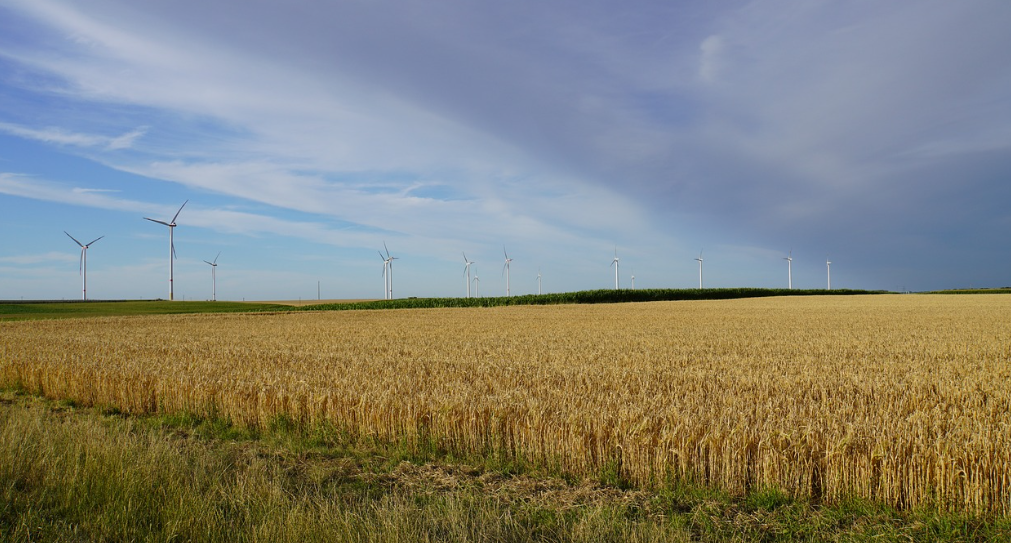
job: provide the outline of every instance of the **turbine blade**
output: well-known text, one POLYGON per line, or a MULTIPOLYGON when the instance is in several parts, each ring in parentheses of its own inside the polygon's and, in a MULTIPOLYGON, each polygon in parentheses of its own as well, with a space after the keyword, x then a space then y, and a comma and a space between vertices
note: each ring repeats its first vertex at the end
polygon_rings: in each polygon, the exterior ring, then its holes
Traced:
POLYGON ((383 243, 385 251, 386 251, 386 257, 389 258, 390 256, 387 245, 386 246, 385 240, 383 243))
POLYGON ((86 247, 82 246, 82 249, 79 261, 79 275, 83 275, 83 262, 86 249, 86 247))
POLYGON ((203 260, 205 263, 209 263, 208 264, 213 266, 214 265, 213 263, 209 261, 203 260))
POLYGON ((91 245, 103 238, 104 238, 104 235, 88 243, 86 246, 90 247, 90 244, 91 245))
POLYGON ((171 222, 171 224, 175 224, 176 219, 185 205, 189 202, 188 201, 187 199, 182 206, 179 209, 173 218, 171 222))
POLYGON ((214 265, 216 265, 216 262, 221 253, 220 250, 219 252, 216 256, 212 263, 214 265))
POLYGON ((84 247, 84 245, 80 243, 77 239, 70 235, 68 232, 64 231, 65 234, 82 248, 84 247))
POLYGON ((168 223, 163 221, 150 218, 146 217, 144 217, 144 219, 157 223, 167 226, 172 226, 168 223))
POLYGON ((174 241, 171 246, 171 250, 172 256, 173 258, 177 259, 176 251, 174 247, 174 241))

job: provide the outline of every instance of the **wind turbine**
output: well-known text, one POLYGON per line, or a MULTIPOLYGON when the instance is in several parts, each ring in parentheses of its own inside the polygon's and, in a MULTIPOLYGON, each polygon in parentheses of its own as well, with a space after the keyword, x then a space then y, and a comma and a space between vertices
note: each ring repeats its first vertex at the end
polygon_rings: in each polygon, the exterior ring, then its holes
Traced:
POLYGON ((831 261, 828 260, 828 257, 826 257, 827 275, 827 290, 831 290, 831 274, 830 269, 831 261))
POLYGON ((541 295, 541 280, 542 276, 539 268, 538 271, 537 277, 538 289, 538 295, 541 295))
POLYGON ((170 280, 170 301, 174 300, 174 288, 173 284, 174 274, 174 260, 176 257, 176 253, 174 247, 174 229, 177 225, 175 221, 181 211, 188 201, 187 199, 179 209, 170 222, 166 222, 146 217, 143 217, 147 220, 169 227, 170 237, 170 280))
POLYGON ((699 290, 703 289, 703 258, 702 256, 703 252, 700 248, 700 253, 699 257, 695 258, 699 263, 699 290))
POLYGON ((615 290, 619 289, 619 259, 616 253, 616 245, 615 248, 615 255, 611 264, 615 269, 615 290))
POLYGON ((635 281, 634 269, 632 269, 631 278, 631 289, 634 290, 635 290, 635 284, 634 279, 635 281))
POLYGON ((504 246, 503 250, 505 258, 503 272, 506 278, 506 297, 510 296, 510 278, 509 273, 511 260, 508 256, 504 246))
POLYGON ((216 301, 216 268, 217 266, 216 261, 220 255, 220 251, 213 261, 207 261, 205 260, 203 261, 211 266, 212 274, 212 301, 216 301))
POLYGON ((386 291, 385 295, 386 299, 393 299, 393 288, 392 267, 392 263, 397 257, 391 257, 384 240, 384 248, 386 252, 386 257, 383 256, 382 252, 379 253, 384 262, 384 287, 386 291))
POLYGON ((479 276, 475 275, 473 279, 474 284, 475 282, 475 287, 474 291, 475 297, 480 297, 479 292, 480 281, 479 276))
POLYGON ((467 283, 467 298, 471 298, 471 287, 470 266, 476 262, 472 261, 469 261, 466 256, 464 251, 463 255, 465 262, 465 267, 464 274, 467 278, 466 285, 467 283))
POLYGON ((788 262, 788 289, 792 289, 792 248, 787 256, 783 258, 788 262))
POLYGON ((64 231, 66 235, 81 247, 81 254, 79 266, 79 272, 82 276, 82 299, 87 301, 86 276, 86 253, 88 248, 93 244, 104 237, 104 235, 92 241, 87 244, 83 244, 68 233, 64 231))

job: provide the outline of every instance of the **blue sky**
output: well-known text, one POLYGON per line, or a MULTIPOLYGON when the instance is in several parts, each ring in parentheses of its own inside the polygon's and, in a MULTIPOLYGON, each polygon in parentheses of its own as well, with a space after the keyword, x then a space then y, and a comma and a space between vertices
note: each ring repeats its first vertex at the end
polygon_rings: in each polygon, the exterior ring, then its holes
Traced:
POLYGON ((168 298, 168 229, 142 217, 168 220, 187 199, 176 229, 175 298, 211 298, 210 260, 218 253, 218 299, 285 299, 324 298, 382 298, 383 242, 395 257, 394 296, 463 296, 463 251, 473 262, 482 295, 504 295, 503 246, 509 251, 512 294, 536 293, 539 271, 545 293, 614 287, 613 256, 617 246, 622 287, 666 287, 697 287, 699 250, 704 250, 706 287, 786 287, 786 255, 792 250, 794 288, 824 288, 828 258, 832 263, 832 287, 913 290, 1011 286, 1011 32, 1011 3, 1001 0, 672 2, 666 1, 321 1, 261 2, 0 0, 0 299, 79 299, 79 250, 64 230, 83 242, 105 235, 88 252, 88 292, 91 299, 168 298))

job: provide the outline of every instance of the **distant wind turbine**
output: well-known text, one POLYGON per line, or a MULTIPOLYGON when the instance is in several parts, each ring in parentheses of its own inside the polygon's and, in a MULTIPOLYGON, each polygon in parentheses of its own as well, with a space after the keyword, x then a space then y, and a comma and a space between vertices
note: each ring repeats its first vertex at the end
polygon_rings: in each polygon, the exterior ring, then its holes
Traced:
POLYGON ((87 244, 83 244, 65 231, 63 232, 81 247, 81 253, 79 267, 79 272, 82 276, 82 300, 87 300, 87 295, 86 280, 87 276, 86 267, 86 257, 87 249, 93 244, 104 237, 104 235, 92 241, 87 244))
POLYGON ((792 248, 787 256, 783 258, 788 262, 788 289, 792 289, 792 248))
POLYGON ((541 282, 542 276, 539 268, 538 271, 537 277, 538 289, 538 295, 541 295, 542 291, 541 290, 541 282))
POLYGON ((385 299, 393 299, 393 285, 392 268, 393 260, 397 260, 397 257, 391 257, 384 240, 384 248, 386 252, 386 257, 383 256, 382 252, 379 253, 384 262, 384 279, 385 299))
POLYGON ((473 279, 473 281, 475 284, 474 293, 475 297, 480 297, 479 292, 480 281, 479 276, 475 275, 473 279))
POLYGON ((177 225, 175 222, 179 214, 188 201, 187 199, 179 209, 170 222, 166 222, 146 217, 143 217, 147 220, 169 227, 170 237, 170 288, 169 299, 174 301, 174 288, 173 284, 174 276, 174 260, 176 257, 176 253, 174 247, 174 229, 177 225))
POLYGON ((216 301, 216 269, 217 265, 216 262, 221 253, 219 252, 213 261, 207 261, 205 260, 203 261, 211 266, 212 276, 212 301, 216 301))
POLYGON ((619 259, 616 253, 616 245, 615 248, 615 255, 611 264, 615 269, 615 290, 619 289, 619 259))
POLYGON ((827 275, 827 290, 831 290, 831 273, 830 269, 831 261, 828 260, 828 257, 826 257, 827 275))
POLYGON ((506 297, 510 296, 510 275, 509 277, 510 265, 512 259, 508 257, 508 256, 504 246, 503 250, 505 258, 503 269, 506 279, 506 297))
POLYGON ((632 269, 631 278, 631 289, 634 290, 635 290, 635 280, 634 269, 632 269))
POLYGON ((467 286, 467 298, 471 298, 471 282, 470 269, 471 265, 475 263, 474 261, 469 261, 466 256, 464 251, 463 255, 465 262, 465 267, 464 274, 467 278, 466 284, 467 286))
POLYGON ((695 258, 699 263, 699 288, 700 290, 704 288, 703 285, 703 252, 700 248, 700 253, 699 257, 695 258))

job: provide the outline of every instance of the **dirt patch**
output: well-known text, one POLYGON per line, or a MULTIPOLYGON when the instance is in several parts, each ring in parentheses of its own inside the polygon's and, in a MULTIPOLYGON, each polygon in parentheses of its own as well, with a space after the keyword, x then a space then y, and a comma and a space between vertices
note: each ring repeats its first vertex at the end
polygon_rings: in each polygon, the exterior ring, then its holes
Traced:
POLYGON ((525 503, 534 506, 562 510, 591 506, 634 507, 648 512, 653 494, 643 490, 623 490, 602 485, 594 481, 585 480, 572 484, 560 478, 544 477, 534 477, 526 475, 505 475, 493 472, 482 472, 472 466, 429 463, 419 465, 404 461, 384 477, 389 485, 412 493, 425 494, 451 493, 470 490, 501 498, 508 502, 525 503))

